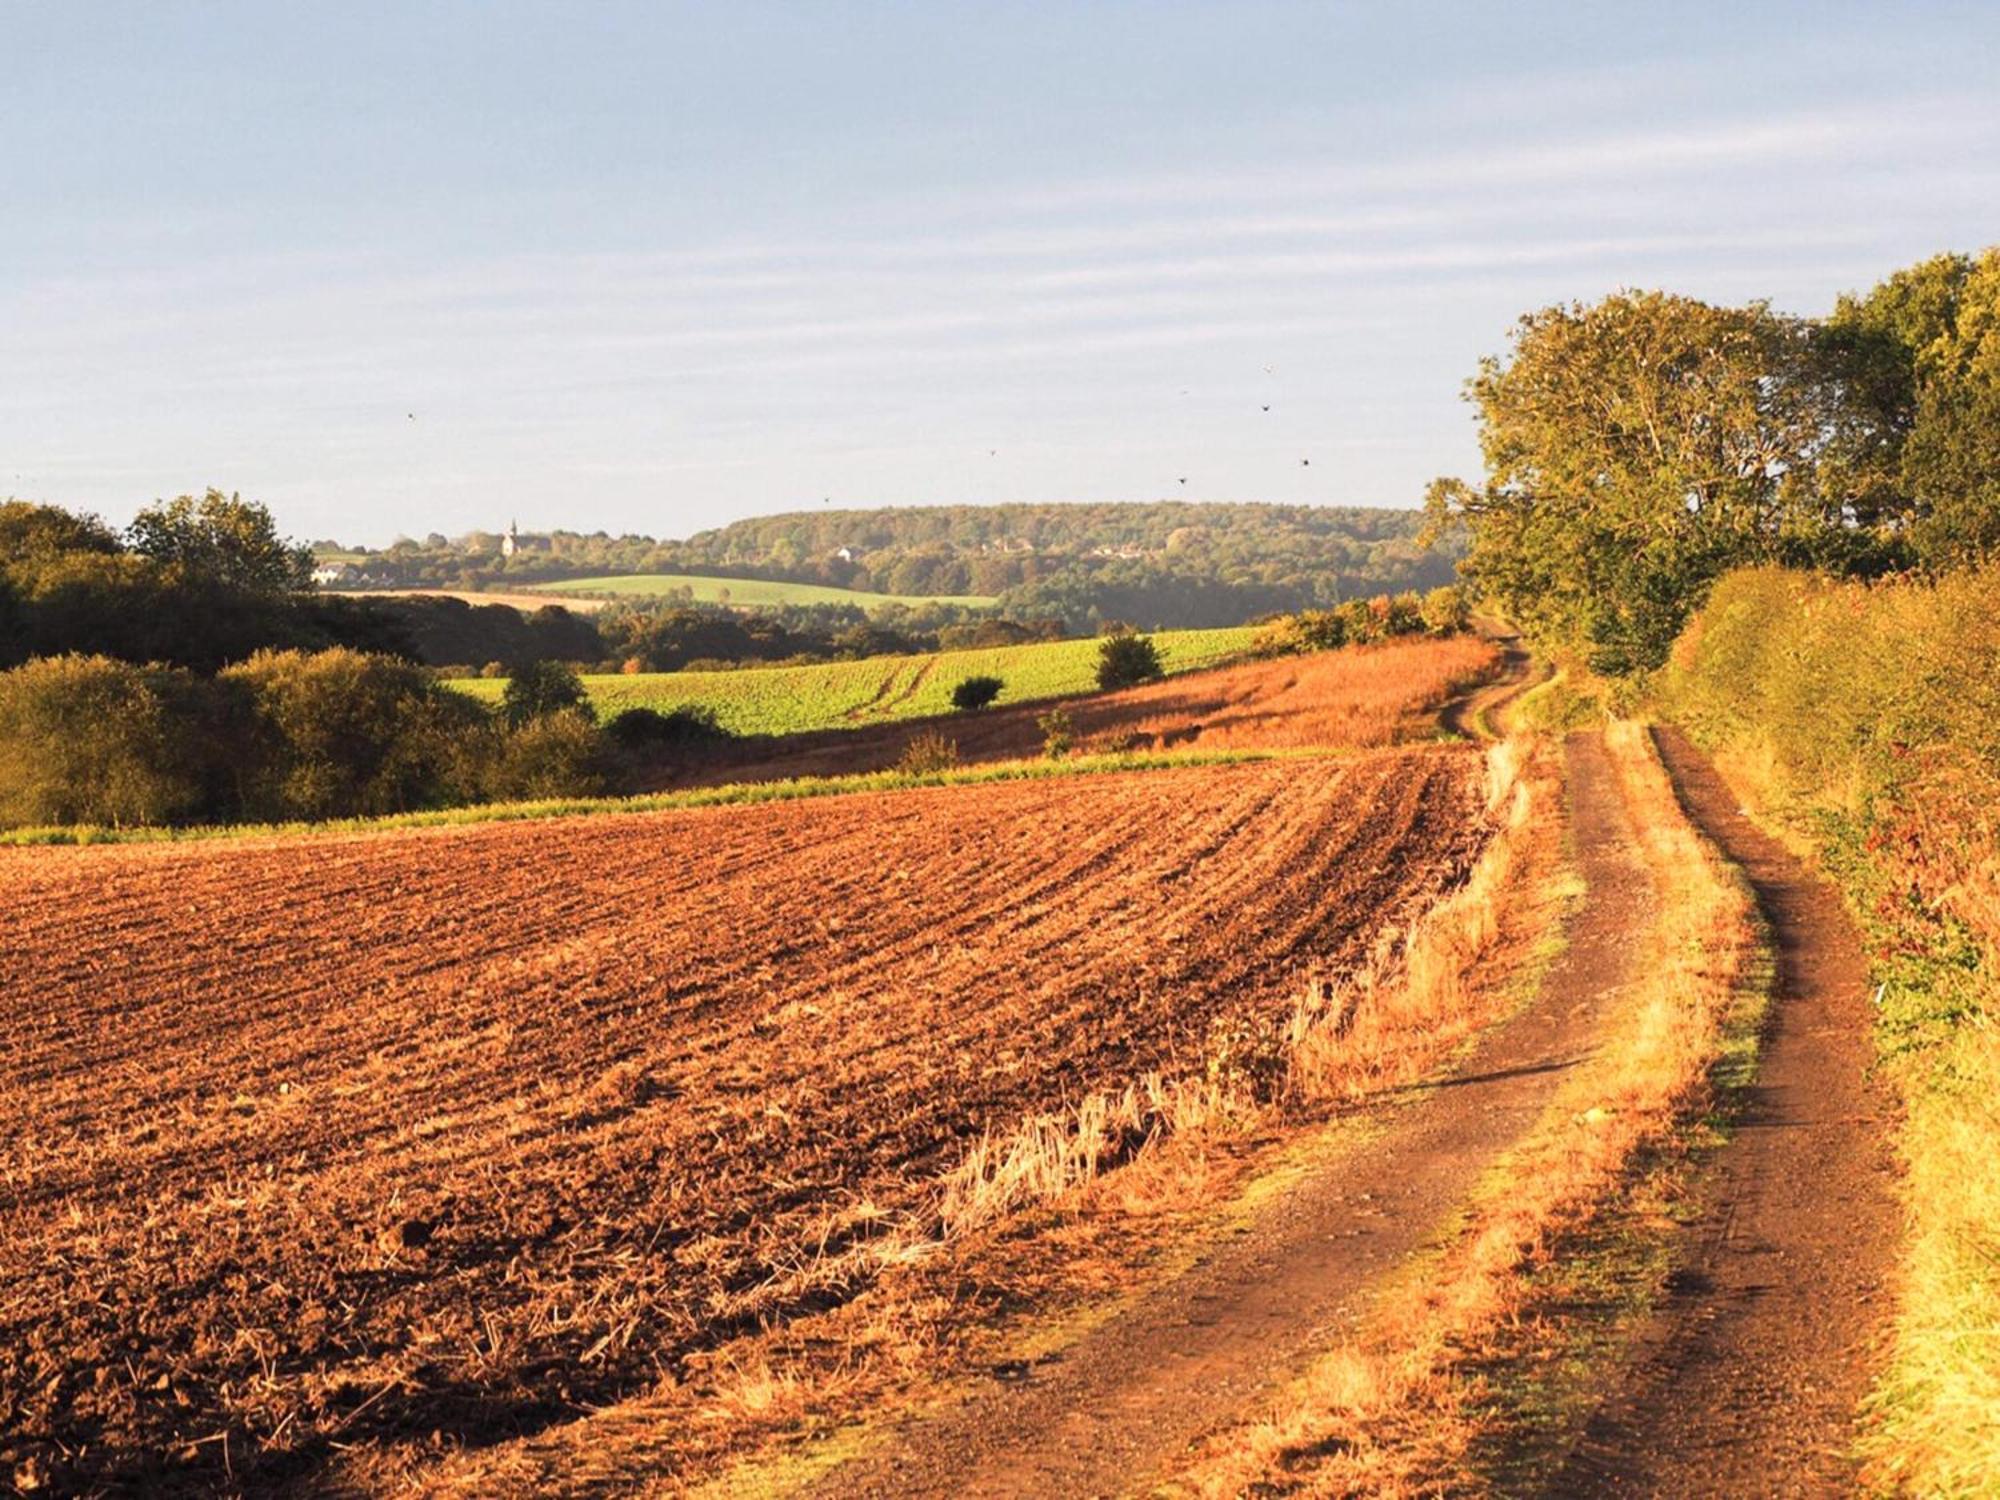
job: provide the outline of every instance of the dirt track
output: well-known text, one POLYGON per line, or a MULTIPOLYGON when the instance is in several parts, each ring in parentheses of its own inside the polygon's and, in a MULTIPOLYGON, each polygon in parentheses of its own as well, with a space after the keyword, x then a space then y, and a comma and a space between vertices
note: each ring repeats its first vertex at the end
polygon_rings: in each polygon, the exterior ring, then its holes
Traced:
POLYGON ((1383 922, 1412 916, 1462 873, 1482 840, 1476 755, 1443 746, 1336 761, 1251 764, 388 836, 175 847, 0 851, 0 1375, 0 1460, 32 1455, 56 1487, 314 1483, 342 1445, 429 1438, 472 1448, 534 1431, 651 1386, 682 1357, 755 1323, 844 1294, 839 1283, 789 1290, 794 1270, 923 1205, 973 1135, 1152 1069, 1196 1065, 1217 1017, 1288 1011, 1300 964, 1354 959, 1383 922))
POLYGON ((1590 1424, 1555 1493, 1702 1497, 1847 1494, 1856 1488, 1849 1459, 1855 1415, 1885 1333, 1897 1230, 1886 1102, 1863 1077, 1872 1057, 1866 961, 1837 895, 1751 822, 1713 768, 1678 731, 1660 733, 1661 751, 1692 820, 1747 874, 1778 947, 1777 985, 1758 1072, 1704 1200, 1705 1214, 1679 1248, 1679 1267, 1640 1364, 1590 1424))
POLYGON ((1630 972, 1630 933, 1643 927, 1654 893, 1636 855, 1616 776, 1597 738, 1584 736, 1570 746, 1570 791, 1579 862, 1591 891, 1570 926, 1568 947, 1527 1010, 1487 1034, 1461 1069, 1438 1088, 1376 1103, 1383 1133, 1321 1165, 1262 1213, 1249 1230, 1052 1362, 976 1390, 960 1409, 895 1434, 880 1452, 837 1470, 813 1492, 822 1496, 1087 1496, 1139 1492, 1198 1436, 1231 1420, 1313 1351, 1350 1330, 1367 1307, 1372 1283, 1439 1232, 1483 1171, 1533 1122, 1570 1067, 1587 1054, 1597 1017, 1630 972))
POLYGON ((1480 636, 1498 652, 1492 678, 1469 691, 1457 694, 1444 704, 1439 717, 1442 729, 1464 737, 1491 741, 1502 737, 1501 727, 1494 721, 1500 710, 1540 680, 1531 655, 1518 636, 1497 623, 1483 620, 1476 622, 1480 636))

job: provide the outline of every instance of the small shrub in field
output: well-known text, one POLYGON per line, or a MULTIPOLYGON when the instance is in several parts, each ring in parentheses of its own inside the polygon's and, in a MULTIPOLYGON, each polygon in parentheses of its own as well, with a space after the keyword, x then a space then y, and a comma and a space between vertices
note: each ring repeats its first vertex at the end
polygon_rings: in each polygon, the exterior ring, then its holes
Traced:
POLYGON ((603 789, 601 733, 591 718, 575 709, 540 715, 503 732, 486 787, 491 796, 505 800, 527 800, 591 795, 603 789))
POLYGON ((1129 634, 1105 636, 1100 642, 1097 678, 1099 689, 1109 691, 1156 679, 1164 675, 1158 650, 1150 638, 1129 634))
POLYGON ((1296 614, 1281 616, 1266 622, 1252 642, 1251 654, 1264 657, 1295 655, 1338 648, 1348 641, 1345 620, 1335 611, 1304 611, 1296 614))
POLYGON ((1370 602, 1378 609, 1381 621, 1382 634, 1386 639, 1420 633, 1426 629, 1421 597, 1412 591, 1380 598, 1370 602))
POLYGON ((1335 611, 1306 611, 1295 617, 1306 650, 1317 651, 1337 649, 1348 642, 1346 623, 1335 611))
POLYGON ((577 672, 564 662, 540 661, 520 664, 510 677, 502 697, 502 715, 510 726, 517 728, 534 719, 561 712, 579 712, 594 720, 595 713, 588 700, 586 691, 577 672))
POLYGON ((1283 1079, 1286 1065, 1285 1031, 1274 1017, 1259 1018, 1251 1013, 1239 1012, 1219 1015, 1212 1019, 1205 1051, 1207 1080, 1211 1085, 1228 1092, 1244 1092, 1255 1098, 1267 1099, 1274 1096, 1283 1079))
POLYGON ((1043 736, 1044 755, 1051 760, 1065 759, 1074 746, 1075 730, 1073 720, 1065 709, 1059 707, 1037 716, 1036 725, 1043 736))
POLYGON ((1447 635, 1459 633, 1469 628, 1471 612, 1470 603, 1462 589, 1452 584, 1433 589, 1422 597, 1421 614, 1424 626, 1432 635, 1447 635))
POLYGON ((962 711, 979 709, 991 704, 998 697, 1004 686, 1002 679, 987 675, 974 675, 961 680, 952 690, 951 701, 954 709, 962 711))
POLYGON ((684 704, 664 712, 643 706, 626 709, 615 715, 605 726, 605 733, 621 748, 633 750, 686 748, 720 741, 732 737, 720 725, 713 710, 702 704, 684 704))
POLYGON ((1261 659, 1302 654, 1306 648, 1297 615, 1281 615, 1260 623, 1249 647, 1249 655, 1261 659))
POLYGON ((1338 605, 1329 613, 1336 623, 1344 644, 1369 644, 1380 641, 1383 637, 1380 621, 1367 600, 1349 600, 1338 605))
POLYGON ((931 774, 956 768, 960 763, 956 742, 934 731, 926 731, 912 738, 897 763, 897 769, 906 774, 918 775, 931 774))

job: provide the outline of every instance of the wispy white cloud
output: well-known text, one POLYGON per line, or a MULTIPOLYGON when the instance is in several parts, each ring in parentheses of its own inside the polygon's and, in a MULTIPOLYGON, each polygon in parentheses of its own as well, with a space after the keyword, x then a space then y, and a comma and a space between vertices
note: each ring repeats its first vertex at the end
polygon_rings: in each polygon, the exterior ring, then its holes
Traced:
POLYGON ((1917 97, 1903 101, 1843 109, 1754 114, 1672 129, 1579 131, 1468 150, 1387 154, 1364 160, 1309 158, 1284 163, 1252 162, 1226 168, 1086 180, 1015 190, 1002 200, 1014 210, 1029 212, 1143 204, 1212 204, 1288 196, 1293 203, 1382 191, 1497 190, 1541 182, 1571 183, 1611 177, 1630 182, 1703 171, 1761 168, 1815 161, 1845 165, 1858 160, 1898 159, 1922 144, 1963 143, 1968 133, 1990 139, 1997 133, 1991 101, 1917 97))

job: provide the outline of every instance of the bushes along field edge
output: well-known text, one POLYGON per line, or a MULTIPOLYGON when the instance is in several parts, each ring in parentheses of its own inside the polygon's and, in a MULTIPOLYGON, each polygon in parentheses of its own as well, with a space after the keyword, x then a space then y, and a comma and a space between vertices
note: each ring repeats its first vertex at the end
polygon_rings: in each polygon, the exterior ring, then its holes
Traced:
MULTIPOLYGON (((593 798, 615 782, 625 760, 691 752, 730 734, 712 704, 634 705, 610 713, 599 734, 588 726, 600 706, 572 667, 552 661, 530 662, 491 686, 491 701, 401 658, 338 647, 321 651, 264 651, 207 679, 180 669, 83 656, 38 658, 0 676, 0 837, 10 842, 57 842, 39 831, 61 826, 112 830, 226 824, 274 825, 416 813, 488 802, 593 798)), ((1101 639, 1112 680, 1145 680, 1171 668, 1218 665, 1207 645, 1195 650, 1183 632, 1162 653, 1152 638, 1118 635, 1101 639)), ((1001 678, 974 672, 952 692, 963 708, 993 702, 1008 686, 1001 678)), ((1421 600, 1381 601, 1381 618, 1415 620, 1421 600)), ((1253 637, 1248 630, 1204 633, 1241 656, 1253 637)), ((1074 737, 1042 726, 1051 758, 1069 753, 1074 737)), ((895 671, 939 658, 912 658, 891 663, 895 671)), ((1286 649, 1320 649, 1302 637, 1286 649)))
POLYGON ((589 795, 604 785, 604 746, 570 669, 544 664, 499 721, 472 699, 443 687, 426 668, 392 657, 334 647, 324 651, 263 651, 206 679, 178 668, 138 667, 102 656, 45 656, 0 675, 0 827, 100 826, 117 831, 168 826, 316 821, 410 813, 499 798, 589 795))
POLYGON ((489 802, 370 817, 250 824, 199 824, 180 826, 53 825, 0 830, 0 848, 213 841, 321 835, 344 837, 550 818, 623 815, 800 800, 822 797, 1082 775, 1317 758, 1348 752, 1286 749, 1226 750, 1124 752, 1081 755, 1059 761, 1040 758, 993 762, 922 774, 893 770, 774 781, 742 782, 626 796, 576 796, 489 802))

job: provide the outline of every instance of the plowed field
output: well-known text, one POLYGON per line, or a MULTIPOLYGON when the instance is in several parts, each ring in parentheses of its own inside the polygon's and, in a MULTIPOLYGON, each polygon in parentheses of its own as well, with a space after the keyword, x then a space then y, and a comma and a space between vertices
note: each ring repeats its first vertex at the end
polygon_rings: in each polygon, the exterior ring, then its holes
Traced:
POLYGON ((1475 753, 1438 746, 1335 762, 1254 763, 698 811, 375 836, 172 847, 0 850, 0 1469, 54 1488, 310 1485, 343 1448, 432 1433, 477 1447, 642 1389, 732 1332, 842 1294, 837 1284, 792 1293, 794 1268, 927 1201, 976 1133, 1149 1070, 1192 1067, 1219 1015, 1286 1008, 1302 962, 1353 959, 1385 921, 1413 914, 1463 873, 1483 837, 1475 753))

